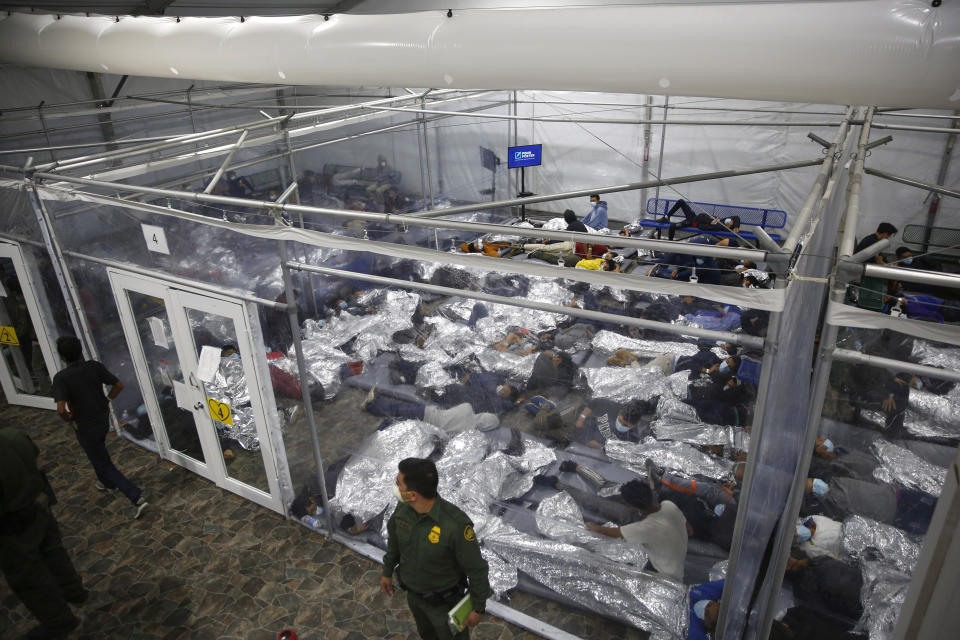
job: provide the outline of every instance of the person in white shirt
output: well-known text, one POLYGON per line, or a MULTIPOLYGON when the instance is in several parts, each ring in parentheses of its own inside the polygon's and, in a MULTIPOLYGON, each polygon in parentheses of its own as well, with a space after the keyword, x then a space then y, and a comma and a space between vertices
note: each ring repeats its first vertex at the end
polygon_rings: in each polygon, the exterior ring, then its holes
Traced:
POLYGON ((622 538, 632 543, 641 545, 648 553, 650 564, 655 571, 678 581, 683 581, 684 565, 688 541, 688 529, 686 520, 679 508, 671 500, 658 503, 649 485, 636 479, 621 487, 621 496, 628 503, 646 515, 642 520, 620 527, 605 527, 589 522, 585 525, 592 531, 614 538, 622 538))
POLYGON ((797 524, 796 542, 797 548, 805 553, 808 558, 827 556, 837 560, 843 560, 844 556, 841 545, 842 541, 842 523, 823 516, 814 515, 797 524))

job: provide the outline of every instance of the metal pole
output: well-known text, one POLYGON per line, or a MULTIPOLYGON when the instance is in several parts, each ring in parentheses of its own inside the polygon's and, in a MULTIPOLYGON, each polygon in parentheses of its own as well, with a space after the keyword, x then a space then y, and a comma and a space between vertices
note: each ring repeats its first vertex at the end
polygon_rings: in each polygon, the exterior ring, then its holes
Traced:
MULTIPOLYGON (((650 148, 652 136, 652 125, 648 122, 643 125, 643 152, 641 170, 641 181, 645 182, 649 181, 649 172, 650 148)), ((653 97, 650 95, 645 96, 644 120, 653 120, 653 97)), ((645 214, 648 189, 646 188, 640 190, 640 203, 638 219, 643 218, 645 214)))
MULTIPOLYGON (((665 113, 664 120, 643 120, 620 118, 576 118, 552 116, 513 116, 505 114, 476 114, 471 117, 499 119, 522 120, 536 122, 562 123, 603 124, 622 124, 631 126, 648 123, 666 125, 668 121, 665 113)), ((814 121, 752 121, 702 120, 670 120, 669 124, 674 125, 697 126, 742 126, 746 125, 757 126, 812 127, 835 127, 840 125, 836 122, 814 121)), ((462 112, 454 112, 439 110, 427 110, 404 107, 378 107, 379 110, 440 115, 463 115, 462 112)), ((915 130, 930 131, 938 131, 938 128, 926 128, 920 127, 915 130)), ((888 125, 889 128, 901 128, 896 125, 888 125)))
MULTIPOLYGON (((52 144, 45 119, 43 113, 43 108, 44 104, 42 101, 37 107, 40 122, 48 147, 52 147, 52 144)), ((56 157, 52 149, 49 152, 52 162, 56 164, 57 160, 56 157)))
MULTIPOLYGON (((42 173, 36 173, 36 177, 56 179, 61 181, 136 193, 157 195, 190 201, 207 202, 249 208, 324 214, 346 218, 382 222, 388 224, 396 224, 453 229, 482 233, 489 232, 516 235, 519 229, 508 225, 419 218, 412 216, 360 212, 276 203, 208 194, 161 189, 42 173)), ((637 238, 617 237, 612 243, 617 246, 642 248, 686 254, 770 262, 782 257, 765 251, 710 245, 696 245, 659 240, 637 238)), ((566 240, 590 242, 591 235, 564 231, 550 231, 541 229, 536 232, 539 237, 566 240)), ((526 198, 521 202, 542 201, 569 198, 569 194, 558 197, 551 196, 526 198)), ((616 190, 630 190, 619 188, 586 189, 583 194, 616 190)), ((690 177, 673 179, 663 182, 668 183, 695 181, 690 177)), ((182 213, 182 217, 194 217, 199 221, 206 221, 203 215, 182 213)), ((113 201, 111 197, 87 194, 91 198, 95 196, 101 201, 113 201)), ((468 206, 469 211, 493 208, 489 206, 468 206)), ((169 210, 155 206, 155 212, 170 214, 169 210)), ((493 203, 497 206, 509 206, 516 201, 493 203)), ((800 164, 804 166, 820 163, 818 160, 800 164)), ((134 204, 121 200, 118 204, 130 206, 134 204)), ((151 207, 137 202, 136 206, 151 207)), ((445 211, 460 212, 453 208, 445 211)), ((721 172, 727 174, 740 172, 721 172)))
POLYGON ((343 270, 304 264, 295 262, 285 262, 289 268, 322 274, 361 280, 378 284, 428 292, 449 296, 456 296, 488 302, 585 318, 594 320, 652 329, 678 335, 690 335, 715 340, 722 340, 752 348, 760 348, 763 344, 763 339, 745 334, 703 329, 697 327, 679 326, 661 322, 545 303, 527 299, 496 295, 480 292, 415 282, 387 277, 356 273, 343 270))
POLYGON ((195 86, 195 84, 191 84, 186 91, 186 99, 191 126, 193 133, 196 134, 197 132, 196 121, 195 123, 193 108, 191 98, 191 93, 195 86))
MULTIPOLYGON (((523 196, 526 192, 525 183, 525 168, 523 165, 521 168, 521 190, 519 195, 523 196)), ((525 203, 521 203, 521 221, 526 221, 525 210, 525 203)))
POLYGON ((883 171, 869 168, 864 168, 865 173, 886 179, 892 181, 920 188, 939 194, 954 198, 960 198, 960 191, 948 189, 940 185, 925 182, 911 178, 904 177, 896 175, 883 171))
POLYGON ((421 188, 421 196, 424 200, 428 197, 427 180, 425 171, 424 154, 424 144, 422 124, 423 115, 418 115, 416 120, 418 144, 418 154, 420 166, 421 188))
MULTIPOLYGON (((761 113, 773 113, 785 115, 795 114, 806 115, 842 116, 842 113, 821 111, 765 109, 757 108, 741 108, 706 106, 695 106, 685 104, 681 105, 671 105, 669 109, 682 110, 711 111, 761 113)), ((521 100, 520 103, 554 104, 573 106, 603 106, 624 107, 624 110, 631 110, 635 108, 635 104, 612 102, 557 101, 543 101, 521 100)), ((934 116, 938 117, 948 117, 946 116, 934 116)))
POLYGON ((860 195, 866 152, 865 147, 869 141, 870 129, 875 107, 871 106, 868 109, 861 129, 856 156, 850 168, 847 206, 843 224, 843 234, 839 250, 840 257, 851 256, 854 252, 856 231, 858 226, 860 195))
POLYGON ((270 120, 262 120, 254 123, 239 125, 195 134, 187 134, 170 138, 165 142, 151 143, 129 148, 118 152, 105 152, 67 160, 61 163, 52 163, 37 166, 37 170, 42 171, 51 170, 55 168, 59 170, 72 170, 123 158, 180 146, 188 145, 229 135, 237 131, 248 130, 254 130, 265 127, 275 126, 283 118, 277 118, 270 120))
POLYGON ((880 129, 934 133, 945 133, 950 134, 955 133, 955 129, 946 127, 933 127, 915 126, 874 123, 872 128, 880 129))
POLYGON ((239 138, 218 169, 202 193, 206 194, 210 194, 236 153, 241 147, 245 141, 249 132, 245 128, 239 138))
POLYGON ((832 144, 825 152, 825 160, 819 171, 813 186, 799 212, 783 245, 784 250, 791 252, 795 249, 802 236, 806 232, 808 224, 818 202, 825 204, 822 199, 827 181, 833 171, 833 166, 837 159, 838 151, 844 147, 848 134, 850 122, 853 117, 855 109, 851 105, 846 112, 832 144))
POLYGON ((960 371, 946 369, 871 355, 847 349, 836 349, 833 355, 835 360, 884 368, 896 372, 906 372, 939 379, 960 382, 960 371))
MULTIPOLYGON (((941 159, 941 163, 936 182, 939 185, 944 185, 950 164, 953 150, 957 137, 957 133, 952 133, 947 136, 944 153, 941 159)), ((923 252, 928 252, 931 235, 939 207, 940 199, 940 194, 934 193, 928 196, 931 200, 928 210, 927 221, 927 227, 924 234, 923 252)), ((953 123, 954 128, 960 129, 960 111, 953 112, 957 118, 953 123)))
POLYGON ((660 186, 659 182, 662 181, 662 168, 664 151, 666 127, 666 120, 668 115, 667 111, 669 100, 669 96, 665 96, 665 101, 663 106, 664 112, 664 120, 661 129, 661 133, 660 150, 658 160, 657 178, 658 184, 656 184, 655 196, 655 200, 658 204, 659 198, 660 186))
MULTIPOLYGON (((316 478, 321 488, 321 494, 327 522, 328 531, 332 534, 335 530, 324 478, 324 466, 320 449, 318 432, 310 394, 310 375, 307 369, 301 339, 299 322, 297 312, 298 306, 294 292, 287 253, 286 241, 280 241, 281 265, 283 279, 286 296, 288 317, 292 335, 301 387, 302 399, 306 419, 310 432, 312 450, 316 471, 316 478)), ((308 293, 313 298, 313 290, 308 293)))
MULTIPOLYGON (((89 325, 86 318, 83 305, 56 235, 52 220, 45 208, 34 183, 30 180, 28 194, 34 212, 63 296, 66 304, 68 314, 89 359, 99 360, 100 356, 89 325)), ((111 404, 111 412, 114 428, 119 430, 119 422, 114 414, 111 404)))
MULTIPOLYGON (((430 205, 432 209, 435 205, 432 177, 432 172, 429 149, 429 141, 427 124, 421 116, 421 125, 423 132, 423 144, 425 160, 426 170, 427 188, 428 190, 430 205)), ((425 101, 421 97, 421 104, 424 105, 425 101)))
POLYGON ((960 289, 960 274, 937 272, 876 264, 863 264, 863 275, 870 277, 899 280, 899 281, 919 283, 956 289, 960 289))

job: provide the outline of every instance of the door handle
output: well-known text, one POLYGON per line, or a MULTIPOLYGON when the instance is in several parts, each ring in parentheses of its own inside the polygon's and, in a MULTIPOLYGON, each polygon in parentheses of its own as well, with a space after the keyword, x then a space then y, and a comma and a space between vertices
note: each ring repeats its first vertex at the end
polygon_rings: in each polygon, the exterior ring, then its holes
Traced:
POLYGON ((196 410, 199 410, 203 408, 204 406, 204 404, 203 403, 198 401, 194 406, 195 411, 196 410))
POLYGON ((197 380, 193 372, 191 372, 188 379, 191 385, 196 388, 200 388, 198 384, 197 380))

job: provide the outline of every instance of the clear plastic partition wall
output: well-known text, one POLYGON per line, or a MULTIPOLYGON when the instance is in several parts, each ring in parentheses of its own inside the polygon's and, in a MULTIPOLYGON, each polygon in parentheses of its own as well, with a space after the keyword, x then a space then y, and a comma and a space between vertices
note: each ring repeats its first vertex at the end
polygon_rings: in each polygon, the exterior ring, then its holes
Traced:
POLYGON ((797 533, 788 560, 776 623, 813 634, 824 625, 866 635, 872 640, 892 638, 946 476, 957 455, 960 432, 957 427, 957 375, 960 346, 920 337, 909 331, 840 327, 826 391, 821 421, 806 474, 800 510, 793 524, 797 533))
MULTIPOLYGON (((765 330, 769 314, 695 298, 645 293, 634 289, 638 279, 624 274, 625 287, 591 285, 562 277, 567 269, 558 269, 555 277, 503 273, 484 257, 471 267, 345 251, 291 268, 311 277, 318 312, 301 319, 302 350, 315 400, 313 407, 325 469, 323 483, 298 485, 293 514, 309 526, 325 529, 329 517, 339 537, 384 549, 386 521, 398 502, 394 487, 397 463, 405 457, 428 457, 439 466, 441 495, 465 509, 474 522, 498 599, 522 611, 538 614, 537 598, 546 598, 669 638, 684 637, 688 621, 687 587, 723 576, 732 543, 763 357, 757 347, 738 347, 722 338, 747 326, 755 338, 765 330), (670 531, 669 542, 654 539, 640 524, 644 513, 654 513, 670 531)), ((288 456, 293 466, 310 464, 305 442, 288 456)))

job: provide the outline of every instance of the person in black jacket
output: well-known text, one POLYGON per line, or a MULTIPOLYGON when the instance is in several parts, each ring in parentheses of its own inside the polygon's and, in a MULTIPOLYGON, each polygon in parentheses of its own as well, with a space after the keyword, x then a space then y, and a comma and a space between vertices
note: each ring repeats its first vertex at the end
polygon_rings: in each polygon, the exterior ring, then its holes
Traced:
POLYGON ((12 427, 0 428, 0 567, 11 589, 41 624, 27 633, 26 638, 34 640, 64 638, 80 624, 67 603, 82 604, 87 598, 87 592, 64 547, 58 526, 49 508, 49 495, 45 476, 37 467, 38 448, 26 434, 12 427))
POLYGON ((140 488, 124 476, 114 465, 106 448, 105 439, 109 429, 109 401, 115 398, 125 386, 97 360, 82 360, 82 349, 79 340, 73 336, 64 336, 57 340, 58 353, 68 366, 55 375, 52 385, 58 413, 64 421, 73 424, 78 442, 86 454, 97 476, 97 488, 105 491, 120 490, 134 506, 134 519, 139 519, 147 505, 140 488), (103 385, 111 385, 108 394, 104 396, 103 385))

